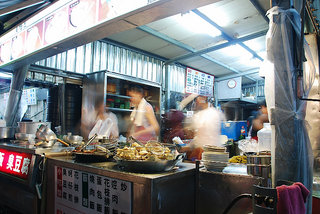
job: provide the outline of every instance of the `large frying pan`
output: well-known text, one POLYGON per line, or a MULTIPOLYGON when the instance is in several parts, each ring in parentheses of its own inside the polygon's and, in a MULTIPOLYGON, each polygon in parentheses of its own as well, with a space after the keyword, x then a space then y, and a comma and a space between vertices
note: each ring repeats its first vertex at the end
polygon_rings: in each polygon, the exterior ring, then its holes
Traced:
POLYGON ((110 154, 105 152, 96 151, 94 152, 87 153, 85 152, 75 152, 74 155, 74 160, 77 162, 86 163, 90 163, 101 162, 110 161, 111 157, 111 155, 110 154))
POLYGON ((161 172, 168 171, 172 170, 175 166, 183 160, 185 154, 178 154, 174 160, 161 160, 155 161, 135 160, 127 160, 116 157, 113 158, 116 160, 118 165, 122 170, 136 172, 142 172, 146 173, 161 172))

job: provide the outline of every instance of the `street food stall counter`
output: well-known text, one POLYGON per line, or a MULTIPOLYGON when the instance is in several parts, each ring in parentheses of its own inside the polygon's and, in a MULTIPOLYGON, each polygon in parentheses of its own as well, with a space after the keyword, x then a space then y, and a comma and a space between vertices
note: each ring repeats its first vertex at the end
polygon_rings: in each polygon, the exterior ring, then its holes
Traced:
POLYGON ((87 163, 78 163, 73 160, 71 156, 61 156, 57 157, 49 157, 46 163, 46 189, 43 195, 47 195, 46 202, 46 213, 123 213, 195 213, 195 165, 188 163, 181 163, 171 171, 153 174, 146 174, 123 171, 115 162, 87 163))
POLYGON ((51 153, 57 153, 64 147, 60 147, 55 149, 50 149, 36 148, 32 145, 13 144, 8 142, 2 142, 0 145, 0 167, 1 199, 0 204, 2 211, 5 211, 9 213, 15 212, 24 213, 31 213, 35 214, 40 213, 41 199, 41 192, 43 176, 43 163, 45 155, 51 153))

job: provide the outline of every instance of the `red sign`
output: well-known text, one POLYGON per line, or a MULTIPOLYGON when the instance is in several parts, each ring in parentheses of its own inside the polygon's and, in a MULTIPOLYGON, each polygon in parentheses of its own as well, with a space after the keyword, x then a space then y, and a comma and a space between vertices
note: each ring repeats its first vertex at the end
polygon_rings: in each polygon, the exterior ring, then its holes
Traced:
POLYGON ((3 149, 0 149, 0 172, 1 172, 15 176, 23 179, 27 179, 28 177, 32 155, 33 154, 15 152, 3 149))
POLYGON ((63 168, 59 167, 57 169, 57 197, 62 198, 62 169, 63 168))

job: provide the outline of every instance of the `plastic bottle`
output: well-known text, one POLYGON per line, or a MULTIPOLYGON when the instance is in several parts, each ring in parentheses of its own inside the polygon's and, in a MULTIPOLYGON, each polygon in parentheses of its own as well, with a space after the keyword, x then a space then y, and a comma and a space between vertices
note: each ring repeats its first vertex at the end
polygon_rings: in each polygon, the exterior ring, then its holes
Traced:
POLYGON ((263 128, 257 132, 259 148, 259 151, 271 151, 271 132, 272 132, 271 128, 270 123, 264 123, 263 126, 263 128))
POLYGON ((244 126, 242 126, 240 131, 240 135, 239 140, 245 139, 245 130, 244 126))

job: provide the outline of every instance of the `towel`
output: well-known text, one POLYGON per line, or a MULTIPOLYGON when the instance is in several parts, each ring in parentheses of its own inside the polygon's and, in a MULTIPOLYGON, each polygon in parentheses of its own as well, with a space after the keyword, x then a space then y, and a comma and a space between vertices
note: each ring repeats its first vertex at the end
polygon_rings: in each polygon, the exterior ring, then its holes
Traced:
POLYGON ((131 121, 137 126, 141 126, 145 125, 143 120, 145 115, 145 111, 147 103, 147 101, 143 98, 140 102, 137 108, 134 108, 134 109, 130 116, 131 121))
POLYGON ((278 187, 277 188, 278 199, 277 208, 277 214, 305 214, 306 210, 305 205, 306 200, 310 192, 309 191, 302 183, 298 182, 290 186, 283 185, 278 187))

